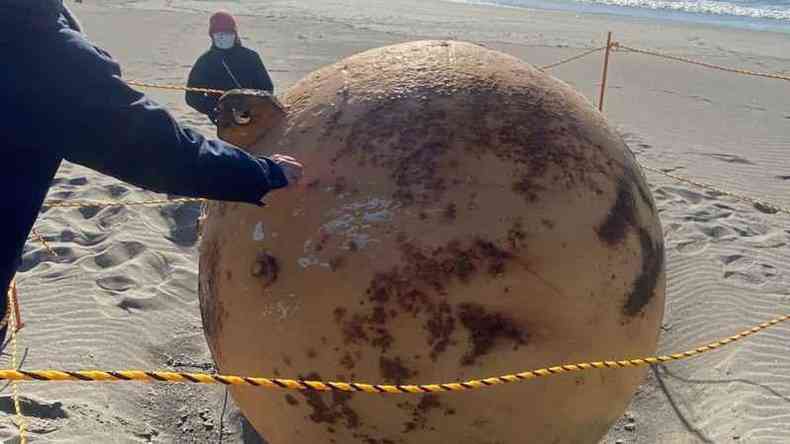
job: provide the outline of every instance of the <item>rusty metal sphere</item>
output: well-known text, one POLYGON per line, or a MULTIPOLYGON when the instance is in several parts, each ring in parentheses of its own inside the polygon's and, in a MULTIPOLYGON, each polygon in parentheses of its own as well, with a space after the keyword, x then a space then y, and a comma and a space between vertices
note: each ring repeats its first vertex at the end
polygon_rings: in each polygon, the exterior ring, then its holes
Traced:
MULTIPOLYGON (((200 300, 207 340, 221 373, 396 384, 446 382, 498 375, 557 364, 655 353, 664 306, 665 273, 662 231, 649 188, 631 152, 601 114, 568 85, 516 58, 469 43, 424 40, 366 51, 309 74, 277 100, 265 95, 228 94, 221 102, 220 136, 257 154, 289 153, 306 163, 304 184, 271 194, 267 207, 225 203, 210 203, 203 227, 200 264, 200 300)), ((363 394, 267 391, 234 386, 232 395, 250 421, 273 444, 319 443, 422 444, 596 443, 622 413, 644 376, 644 369, 590 371, 464 393, 386 396, 363 394)))

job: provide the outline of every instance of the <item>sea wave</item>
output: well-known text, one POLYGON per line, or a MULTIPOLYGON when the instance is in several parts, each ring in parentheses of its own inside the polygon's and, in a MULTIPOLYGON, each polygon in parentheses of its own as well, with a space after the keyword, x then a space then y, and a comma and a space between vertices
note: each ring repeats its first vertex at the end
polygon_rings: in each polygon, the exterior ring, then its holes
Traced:
POLYGON ((619 7, 637 10, 667 11, 712 16, 737 18, 778 20, 784 22, 790 22, 790 0, 775 0, 771 1, 755 0, 727 1, 703 0, 446 0, 461 3, 485 4, 508 7, 543 7, 560 6, 563 10, 575 4, 580 5, 599 5, 605 7, 619 7))
POLYGON ((573 0, 582 3, 589 3, 657 10, 669 10, 686 12, 690 13, 724 15, 766 19, 773 19, 790 21, 790 7, 772 6, 753 6, 739 5, 731 2, 711 1, 679 1, 657 0, 573 0))

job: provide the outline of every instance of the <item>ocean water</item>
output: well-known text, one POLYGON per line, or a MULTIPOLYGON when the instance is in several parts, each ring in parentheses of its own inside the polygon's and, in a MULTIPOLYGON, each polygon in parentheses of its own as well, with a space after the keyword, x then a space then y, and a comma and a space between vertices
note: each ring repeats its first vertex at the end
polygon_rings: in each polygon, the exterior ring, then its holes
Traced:
MULTIPOLYGON (((442 0, 459 3, 484 4, 505 7, 571 11, 578 13, 605 14, 735 27, 786 33, 790 33, 790 0, 442 0)), ((207 11, 212 11, 221 8, 238 14, 263 15, 269 14, 273 10, 294 12, 309 9, 313 11, 335 11, 339 9, 345 10, 348 6, 345 2, 336 0, 311 1, 308 5, 303 5, 298 1, 285 1, 265 2, 258 0, 104 0, 110 4, 132 5, 138 8, 207 11)), ((390 0, 395 4, 399 0, 390 0)))
POLYGON ((710 0, 447 0, 457 2, 493 5, 507 7, 517 7, 562 10, 566 10, 584 13, 597 13, 672 20, 773 31, 790 32, 790 0, 730 0, 726 1, 710 0))

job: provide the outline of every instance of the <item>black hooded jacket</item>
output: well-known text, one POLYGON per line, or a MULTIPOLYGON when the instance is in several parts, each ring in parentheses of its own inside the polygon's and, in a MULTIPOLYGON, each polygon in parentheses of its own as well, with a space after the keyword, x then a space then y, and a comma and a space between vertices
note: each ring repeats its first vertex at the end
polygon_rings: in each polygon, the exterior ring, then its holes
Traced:
MULTIPOLYGON (((259 55, 254 50, 244 47, 238 39, 236 45, 230 49, 224 50, 213 46, 206 52, 198 58, 189 75, 188 83, 189 87, 221 90, 225 91, 233 89, 251 89, 264 90, 272 93, 274 89, 272 81, 259 55)), ((206 94, 198 92, 186 92, 186 103, 197 111, 208 116, 211 120, 215 121, 215 112, 219 95, 213 94, 206 94)))

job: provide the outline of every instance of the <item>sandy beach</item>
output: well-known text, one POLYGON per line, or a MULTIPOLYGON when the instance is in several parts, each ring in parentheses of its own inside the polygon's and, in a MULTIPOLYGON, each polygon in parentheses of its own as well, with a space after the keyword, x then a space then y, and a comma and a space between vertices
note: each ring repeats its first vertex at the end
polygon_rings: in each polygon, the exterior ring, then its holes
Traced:
MULTIPOLYGON (((18 338, 24 369, 152 369, 212 372, 213 364, 204 339, 197 298, 197 203, 160 207, 56 208, 43 211, 35 227, 57 252, 54 257, 31 237, 17 278, 25 327, 18 338)), ((435 0, 279 0, 268 2, 266 14, 237 14, 245 44, 259 51, 280 93, 312 70, 358 52, 383 45, 422 39, 455 39, 475 42, 514 55, 535 65, 544 65, 603 44, 608 30, 623 44, 761 72, 790 73, 790 33, 777 33, 635 18, 496 7, 435 0)), ((604 113, 644 164, 790 208, 790 84, 785 81, 743 76, 621 51, 612 54, 604 113)), ((667 306, 659 347, 661 353, 687 350, 790 312, 790 217, 649 172, 650 187, 659 207, 667 248, 667 306)), ((623 416, 602 443, 790 443, 790 325, 782 325, 700 358, 654 367, 623 416)), ((256 443, 242 435, 238 412, 230 400, 223 416, 223 387, 144 384, 21 383, 19 387, 29 442, 86 443, 219 443, 256 443)), ((238 8, 235 2, 177 1, 86 1, 71 5, 91 38, 121 62, 126 79, 183 85, 192 63, 208 47, 207 19, 214 8, 238 8)), ((64 163, 50 192, 49 199, 134 201, 162 197, 72 164, 64 163)), ((603 55, 597 54, 550 71, 597 103, 603 55)), ((181 121, 212 135, 212 123, 186 106, 182 93, 147 89, 149 95, 168 106, 181 121)), ((0 439, 18 442, 10 387, 0 393, 0 439)), ((7 354, 1 366, 11 367, 7 354)))

